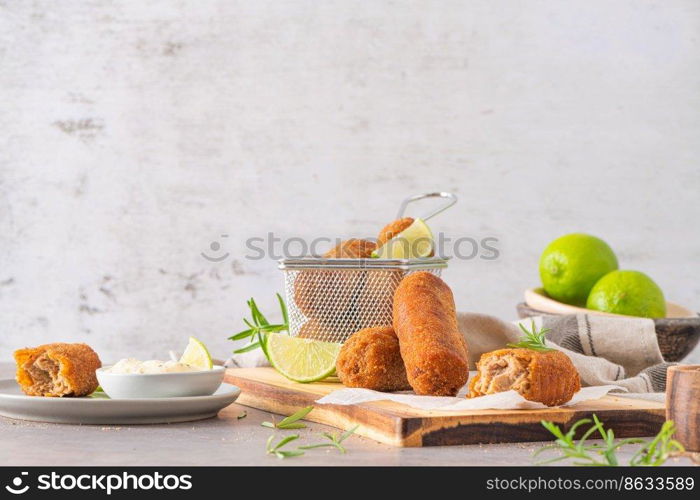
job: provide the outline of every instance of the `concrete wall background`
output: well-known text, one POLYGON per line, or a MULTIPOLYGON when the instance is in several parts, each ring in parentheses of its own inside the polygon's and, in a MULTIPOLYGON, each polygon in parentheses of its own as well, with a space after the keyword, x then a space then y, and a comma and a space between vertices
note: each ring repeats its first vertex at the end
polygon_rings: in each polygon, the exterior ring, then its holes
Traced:
POLYGON ((272 232, 281 237, 375 235, 407 194, 446 189, 460 196, 459 204, 434 222, 434 229, 452 236, 498 237, 501 255, 497 261, 455 261, 444 276, 455 290, 459 309, 485 312, 511 319, 524 288, 538 283, 537 258, 548 241, 570 231, 585 231, 601 236, 615 248, 624 267, 646 271, 660 284, 670 299, 700 310, 700 235, 697 230, 700 184, 700 4, 693 0, 380 2, 374 1, 96 1, 0 1, 0 356, 5 360, 16 347, 60 340, 90 342, 107 361, 128 355, 161 356, 195 333, 222 358, 233 348, 225 338, 242 327, 246 298, 253 296, 268 310, 275 310, 274 292, 281 289, 281 275, 272 260, 245 260, 245 239, 272 232), (215 240, 231 255, 221 263, 210 263, 200 255, 215 240))

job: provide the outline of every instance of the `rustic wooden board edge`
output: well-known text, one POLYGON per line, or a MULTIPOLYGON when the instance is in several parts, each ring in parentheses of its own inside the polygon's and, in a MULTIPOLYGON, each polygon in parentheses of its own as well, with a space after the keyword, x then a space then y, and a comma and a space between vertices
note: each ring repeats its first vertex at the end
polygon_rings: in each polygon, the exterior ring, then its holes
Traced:
POLYGON ((400 418, 383 411, 374 409, 371 413, 362 411, 362 405, 355 406, 329 405, 319 405, 314 402, 321 396, 315 394, 296 391, 282 387, 274 386, 227 374, 225 381, 241 388, 242 392, 236 403, 281 415, 288 415, 308 406, 315 406, 315 409, 304 419, 346 430, 358 424, 360 425, 355 433, 382 443, 394 446, 412 446, 403 439, 407 430, 400 428, 407 423, 400 418), (271 396, 283 394, 290 403, 286 404, 279 402, 277 398, 271 396), (386 430, 392 430, 391 433, 400 437, 394 438, 387 434, 386 430))
MULTIPOLYGON (((340 405, 319 405, 314 402, 322 395, 243 377, 227 372, 225 381, 241 387, 242 393, 236 403, 279 414, 288 415, 306 406, 314 405, 315 409, 305 419, 346 430, 359 423, 357 434, 392 446, 407 447, 484 444, 543 441, 551 440, 552 436, 541 424, 539 420, 551 420, 567 430, 573 423, 582 418, 591 418, 597 410, 564 410, 557 408, 538 411, 538 421, 533 422, 517 409, 502 415, 492 415, 489 423, 477 422, 478 417, 474 415, 444 415, 419 417, 381 408, 375 403, 346 406, 340 405), (283 399, 289 403, 282 403, 279 399, 283 399)), ((619 437, 638 437, 656 435, 665 419, 665 409, 662 408, 605 410, 604 422, 619 437)))
MULTIPOLYGON (((489 444, 524 442, 551 441, 554 437, 539 422, 525 421, 517 421, 506 418, 495 418, 489 423, 460 422, 459 417, 450 423, 442 421, 438 426, 418 429, 422 446, 489 444)), ((657 434, 665 420, 665 411, 661 409, 651 409, 643 411, 623 410, 606 410, 603 418, 606 428, 612 428, 618 438, 652 436, 657 434)), ((542 413, 541 420, 551 420, 567 431, 577 421, 583 418, 592 418, 596 410, 576 410, 558 415, 542 413)), ((579 430, 576 435, 580 436, 588 426, 579 430)), ((513 413, 516 417, 518 411, 514 409, 513 413)))

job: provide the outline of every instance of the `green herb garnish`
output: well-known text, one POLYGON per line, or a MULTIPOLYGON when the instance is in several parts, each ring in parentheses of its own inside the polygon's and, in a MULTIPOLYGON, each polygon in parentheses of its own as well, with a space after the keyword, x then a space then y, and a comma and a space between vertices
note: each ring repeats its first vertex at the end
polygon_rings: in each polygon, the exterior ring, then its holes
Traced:
POLYGON ((630 466, 658 466, 662 464, 674 453, 683 453, 685 450, 682 444, 672 438, 676 430, 674 421, 666 421, 662 426, 661 430, 653 440, 647 443, 634 455, 630 461, 630 466))
POLYGON ((552 330, 548 328, 543 328, 538 331, 536 327, 534 319, 531 322, 531 330, 527 330, 522 324, 518 323, 518 325, 524 333, 524 335, 518 343, 508 343, 507 346, 513 348, 524 348, 534 350, 540 352, 546 352, 556 350, 545 346, 545 334, 552 330))
POLYGON ((654 439, 648 442, 639 438, 632 438, 615 441, 613 429, 606 429, 594 413, 593 420, 582 419, 573 424, 567 433, 563 433, 559 426, 549 421, 541 421, 542 425, 556 437, 554 444, 546 446, 536 451, 534 457, 547 450, 558 450, 561 455, 536 463, 542 465, 568 459, 574 459, 573 465, 592 466, 615 466, 619 465, 616 452, 621 446, 629 444, 644 444, 629 462, 629 466, 657 466, 663 464, 673 452, 684 452, 683 446, 671 437, 675 432, 675 424, 671 421, 665 422, 660 431, 654 439), (578 443, 574 439, 577 428, 592 422, 593 426, 584 433, 578 443), (586 440, 592 436, 597 430, 603 440, 603 444, 586 444, 586 440))
POLYGON ((262 426, 272 428, 286 430, 306 428, 306 425, 298 421, 306 416, 313 410, 313 406, 308 406, 285 418, 278 423, 270 422, 266 421, 261 423, 262 426))
MULTIPOLYGON (((304 450, 326 447, 335 447, 342 453, 346 453, 347 450, 340 444, 357 430, 359 424, 351 429, 338 434, 333 434, 326 432, 320 434, 330 442, 327 442, 300 446, 295 450, 280 450, 286 444, 299 438, 299 434, 290 435, 284 438, 275 445, 272 444, 275 436, 274 434, 269 437, 267 441, 266 448, 267 453, 276 455, 279 459, 304 455, 304 450)), ((270 422, 263 422, 261 425, 272 428, 285 430, 303 428, 307 426, 297 421, 309 414, 313 410, 313 406, 309 406, 285 418, 277 424, 270 422)))
POLYGON ((297 450, 281 450, 282 447, 286 445, 286 444, 299 438, 298 434, 291 435, 284 438, 274 445, 273 446, 272 442, 275 436, 274 434, 268 438, 266 446, 266 450, 268 454, 273 454, 282 459, 290 457, 299 456, 303 455, 305 451, 297 450))
POLYGON ((99 385, 98 386, 88 397, 98 399, 110 399, 109 397, 99 385))
POLYGON ((240 414, 236 416, 237 420, 240 420, 247 417, 247 413, 248 412, 244 411, 240 414))
POLYGON ((228 338, 230 340, 240 340, 250 338, 250 343, 243 347, 234 351, 235 355, 261 348, 266 357, 269 359, 266 348, 266 334, 272 332, 280 332, 289 330, 288 312, 285 303, 279 293, 276 294, 282 314, 283 323, 277 324, 271 324, 261 312, 253 298, 249 299, 247 303, 251 313, 251 319, 244 318, 244 322, 248 328, 228 338))
POLYGON ((324 447, 334 447, 338 449, 341 453, 346 453, 346 449, 341 445, 342 442, 355 432, 359 425, 356 426, 340 434, 333 435, 333 434, 326 432, 322 433, 322 436, 329 440, 329 443, 321 443, 309 445, 302 446, 298 447, 305 450, 324 447))

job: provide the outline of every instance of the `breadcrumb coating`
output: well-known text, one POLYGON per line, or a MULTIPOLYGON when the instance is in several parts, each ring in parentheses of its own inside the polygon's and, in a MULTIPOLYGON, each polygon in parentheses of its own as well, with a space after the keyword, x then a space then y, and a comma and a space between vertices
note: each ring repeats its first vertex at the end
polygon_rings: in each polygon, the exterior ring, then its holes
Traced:
POLYGON ((347 386, 371 389, 385 392, 407 390, 411 388, 407 378, 406 371, 401 355, 398 339, 392 327, 387 326, 362 329, 350 336, 341 349, 336 364, 336 371, 342 383, 347 386))
POLYGON ((527 400, 540 402, 548 406, 558 406, 570 401, 573 395, 581 389, 579 373, 567 355, 557 350, 542 352, 521 348, 511 348, 498 350, 483 354, 477 364, 477 374, 470 382, 468 398, 510 390, 516 390, 527 400))
POLYGON ((380 247, 395 236, 402 232, 411 225, 414 221, 414 219, 410 217, 403 217, 405 218, 398 219, 391 222, 381 229, 377 239, 377 247, 380 247))
POLYGON ((342 242, 332 249, 326 252, 323 256, 325 258, 370 258, 372 253, 378 246, 372 241, 360 239, 351 239, 342 242))
MULTIPOLYGON (((342 324, 357 325, 357 312, 354 308, 354 300, 364 284, 354 275, 342 270, 324 269, 299 270, 294 285, 294 303, 307 318, 313 319, 327 327, 331 327, 342 324)), ((372 241, 357 239, 351 239, 342 242, 334 248, 324 254, 323 258, 369 258, 376 246, 372 241)))
POLYGON ((454 300, 450 288, 438 277, 428 272, 420 271, 408 275, 401 281, 394 295, 393 310, 393 326, 399 340, 401 353, 406 369, 409 382, 416 393, 422 395, 454 396, 468 381, 468 355, 466 342, 458 329, 454 300))
POLYGON ((88 395, 98 387, 95 371, 102 366, 99 357, 91 347, 82 343, 51 343, 32 348, 21 349, 14 352, 14 358, 17 364, 16 379, 24 393, 31 396, 63 397, 72 396, 76 397, 88 395))

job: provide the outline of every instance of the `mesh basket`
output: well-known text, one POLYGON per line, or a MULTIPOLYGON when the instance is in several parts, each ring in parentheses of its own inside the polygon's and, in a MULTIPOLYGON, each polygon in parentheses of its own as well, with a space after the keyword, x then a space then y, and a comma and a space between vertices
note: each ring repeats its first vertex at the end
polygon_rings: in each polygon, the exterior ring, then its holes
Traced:
POLYGON ((443 268, 447 267, 447 259, 432 257, 424 259, 387 260, 383 259, 330 259, 318 258, 282 259, 279 268, 284 272, 285 291, 289 314, 289 331, 291 335, 325 341, 342 343, 353 333, 363 328, 392 324, 393 294, 404 275, 420 270, 427 271, 439 276, 443 268))

